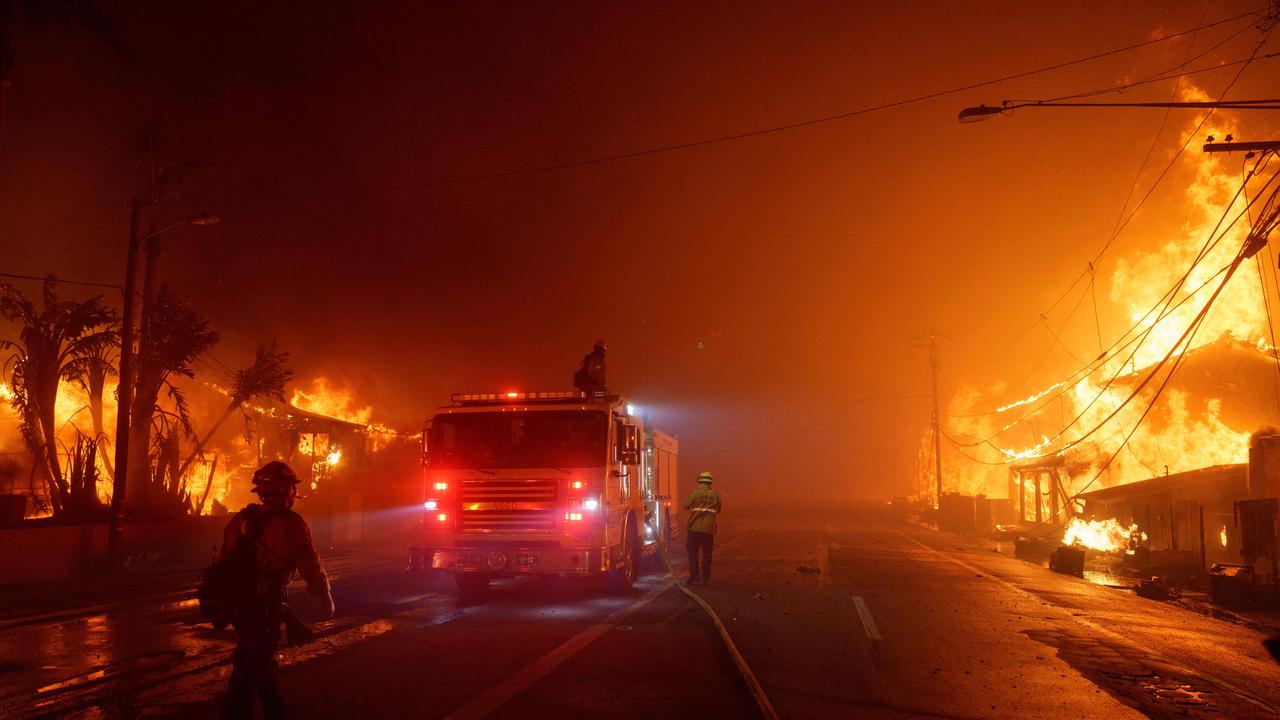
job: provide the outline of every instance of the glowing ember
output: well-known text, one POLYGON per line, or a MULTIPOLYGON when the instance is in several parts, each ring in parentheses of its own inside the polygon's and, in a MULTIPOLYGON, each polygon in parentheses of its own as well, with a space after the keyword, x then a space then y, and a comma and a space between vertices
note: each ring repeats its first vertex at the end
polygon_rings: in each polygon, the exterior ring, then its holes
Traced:
POLYGON ((1138 530, 1138 526, 1134 524, 1126 528, 1113 519, 1098 521, 1085 521, 1074 517, 1063 535, 1063 545, 1079 545, 1089 549, 1107 552, 1114 552, 1122 550, 1129 554, 1133 554, 1132 546, 1137 542, 1146 540, 1146 534, 1138 530))

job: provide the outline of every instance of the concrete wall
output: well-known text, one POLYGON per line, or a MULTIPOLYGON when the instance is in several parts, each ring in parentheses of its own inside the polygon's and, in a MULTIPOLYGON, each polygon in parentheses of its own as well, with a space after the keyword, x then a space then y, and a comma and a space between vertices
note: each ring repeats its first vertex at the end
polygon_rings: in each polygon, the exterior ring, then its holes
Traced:
MULTIPOLYGON (((106 523, 80 525, 0 528, 0 585, 48 581, 103 569, 106 561, 108 527, 106 523)), ((125 524, 126 559, 136 566, 208 563, 213 548, 221 543, 221 534, 228 517, 203 517, 168 521, 136 522, 125 524)))

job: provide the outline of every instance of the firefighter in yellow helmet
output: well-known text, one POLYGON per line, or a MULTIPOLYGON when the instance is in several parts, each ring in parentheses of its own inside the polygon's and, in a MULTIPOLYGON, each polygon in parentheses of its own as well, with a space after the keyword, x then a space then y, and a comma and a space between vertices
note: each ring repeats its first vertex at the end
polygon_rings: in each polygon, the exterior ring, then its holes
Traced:
POLYGON ((710 578, 714 537, 718 515, 721 509, 721 500, 717 492, 712 489, 713 475, 705 470, 697 477, 698 486, 684 504, 684 508, 689 511, 686 545, 689 557, 689 585, 705 584, 710 578))

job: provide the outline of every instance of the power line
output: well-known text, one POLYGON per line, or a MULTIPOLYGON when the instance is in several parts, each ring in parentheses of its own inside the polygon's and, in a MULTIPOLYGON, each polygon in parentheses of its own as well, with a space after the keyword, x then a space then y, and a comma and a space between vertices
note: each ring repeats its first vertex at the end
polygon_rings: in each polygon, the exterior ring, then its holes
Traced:
POLYGON ((1145 41, 1071 60, 956 87, 802 121, 691 141, 579 160, 518 169, 442 179, 373 187, 278 196, 247 202, 279 202, 324 199, 396 192, 492 180, 603 164, 736 141, 810 127, 904 106, 1065 68, 1128 52, 1248 18, 1261 18, 1266 16, 1256 11, 1251 11, 1145 41))
MULTIPOLYGON (((1247 203, 1245 207, 1224 229, 1222 225, 1236 201, 1245 189, 1245 181, 1241 186, 1226 207, 1223 215, 1215 226, 1205 244, 1186 272, 1157 303, 1113 344, 1112 348, 1066 380, 1051 387, 1071 388, 1076 380, 1083 377, 1117 355, 1126 347, 1134 345, 1133 349, 1095 396, 1076 417, 1052 438, 1046 438, 1041 447, 1047 447, 1062 437, 1068 429, 1075 425, 1120 377, 1126 363, 1131 361, 1155 327, 1179 307, 1188 301, 1221 274, 1228 274, 1188 328, 1188 332, 1199 323, 1238 266, 1239 259, 1217 272, 1177 303, 1169 306, 1178 289, 1188 280, 1192 272, 1240 219, 1261 196, 1262 192, 1247 203), (1121 345, 1122 340, 1144 323, 1161 305, 1165 306, 1157 318, 1145 330, 1121 345)), ((1096 432, 1137 396, 1154 375, 1170 358, 1172 352, 1183 344, 1180 338, 1162 360, 1150 367, 1151 371, 1138 387, 1105 418, 1092 429, 1050 453, 1037 456, 1042 457, 1060 453, 1078 445, 1086 438, 1096 432)), ((1008 456, 1008 452, 994 444, 993 440, 1019 424, 1027 421, 1063 393, 1064 389, 1050 397, 1035 408, 1002 428, 991 436, 965 445, 972 448, 985 443, 1008 456)), ((1277 179, 1274 174, 1263 189, 1277 179)), ((1260 157, 1254 172, 1263 161, 1260 157)))
POLYGON ((12 273, 0 272, 0 277, 4 277, 37 281, 42 282, 51 278, 56 282, 62 284, 106 288, 115 289, 123 292, 123 286, 112 284, 69 280, 61 279, 51 275, 43 277, 12 273))
MULTIPOLYGON (((1169 109, 1165 114, 1160 126, 1135 177, 1121 209, 1122 218, 1084 271, 1079 275, 1073 281, 1042 316, 1052 312, 1070 293, 1083 278, 1094 273, 1103 256, 1140 210, 1165 178, 1176 162, 1212 115, 1214 111, 1210 109, 1165 167, 1130 213, 1124 217, 1124 211, 1162 134, 1169 115, 1169 109)), ((1243 65, 1220 95, 1219 101, 1225 99, 1226 95, 1234 86, 1248 65, 1258 58, 1258 54, 1270 33, 1269 28, 1261 40, 1256 45, 1252 54, 1243 60, 1230 63, 1232 65, 1243 65)), ((1000 350, 986 360, 964 372, 949 377, 957 377, 966 375, 989 364, 1012 347, 1038 324, 1039 319, 1031 324, 1000 350)), ((1128 85, 1116 86, 1109 91, 1116 91, 1144 83, 1139 82, 1128 85)), ((1228 37, 1229 41, 1254 25, 1250 24, 1228 37)), ((1074 314, 1074 311, 1063 320, 1063 328, 1074 314)), ((1207 25, 1188 31, 1193 33, 1211 26, 1207 25)), ((1279 53, 1270 53, 1265 58, 1275 57, 1279 53)), ((1176 76, 1180 80, 1183 75, 1179 75, 1161 79, 1172 79, 1176 76)), ((1189 61, 1184 59, 1183 66, 1189 61)), ((1224 43, 1219 43, 1213 49, 1224 43)))
MULTIPOLYGON (((1041 317, 1050 312, 1068 296, 1073 288, 1087 275, 1094 273, 1104 255, 1145 204, 1213 114, 1214 110, 1210 109, 1200 121, 1175 153, 1132 211, 1117 225, 1101 248, 1087 267, 1058 298, 1046 313, 1042 313, 1041 317)), ((1249 65, 1257 58, 1258 54, 1269 38, 1272 27, 1268 28, 1256 45, 1250 57, 1243 61, 1240 68, 1218 97, 1219 101, 1223 100, 1238 81, 1249 65)), ((1162 133, 1168 116, 1167 112, 1129 191, 1124 203, 1125 207, 1162 133)), ((1031 325, 997 353, 973 368, 973 370, 988 364, 1006 351, 1037 325, 1038 321, 1031 325)), ((1063 321, 1063 327, 1074 315, 1075 307, 1063 321)), ((1036 363, 1036 367, 1048 356, 1047 355, 1036 363)))

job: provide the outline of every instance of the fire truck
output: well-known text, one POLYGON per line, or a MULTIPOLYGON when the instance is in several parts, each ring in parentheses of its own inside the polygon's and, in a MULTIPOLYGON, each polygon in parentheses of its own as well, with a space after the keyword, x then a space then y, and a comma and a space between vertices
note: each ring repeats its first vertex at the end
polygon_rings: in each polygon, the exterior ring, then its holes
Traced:
POLYGON ((570 391, 454 394, 450 405, 438 409, 423 434, 424 482, 422 541, 410 548, 411 568, 451 573, 462 592, 480 592, 495 578, 525 575, 599 577, 614 591, 630 589, 642 562, 657 555, 677 535, 679 506, 677 502, 678 438, 648 426, 645 416, 619 395, 570 391))

